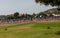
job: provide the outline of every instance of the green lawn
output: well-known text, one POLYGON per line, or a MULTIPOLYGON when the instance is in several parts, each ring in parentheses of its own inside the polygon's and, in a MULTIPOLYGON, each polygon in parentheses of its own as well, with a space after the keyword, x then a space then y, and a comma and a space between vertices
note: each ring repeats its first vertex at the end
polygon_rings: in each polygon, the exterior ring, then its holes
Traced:
POLYGON ((0 28, 0 38, 60 38, 60 35, 56 35, 55 33, 56 31, 60 31, 60 21, 56 21, 52 22, 31 22, 25 23, 21 23, 13 24, 15 23, 5 25, 7 24, 4 25, 1 25, 0 28), (48 25, 50 28, 51 29, 47 29, 48 25), (6 28, 7 28, 7 31, 3 30, 6 28))

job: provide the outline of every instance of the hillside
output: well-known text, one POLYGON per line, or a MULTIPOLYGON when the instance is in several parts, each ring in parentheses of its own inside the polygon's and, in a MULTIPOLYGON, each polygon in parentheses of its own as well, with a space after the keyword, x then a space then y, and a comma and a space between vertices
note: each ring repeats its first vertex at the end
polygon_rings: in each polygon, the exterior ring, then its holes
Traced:
POLYGON ((47 14, 48 13, 60 14, 60 10, 57 9, 59 8, 52 8, 54 9, 50 9, 46 11, 43 12, 47 14))

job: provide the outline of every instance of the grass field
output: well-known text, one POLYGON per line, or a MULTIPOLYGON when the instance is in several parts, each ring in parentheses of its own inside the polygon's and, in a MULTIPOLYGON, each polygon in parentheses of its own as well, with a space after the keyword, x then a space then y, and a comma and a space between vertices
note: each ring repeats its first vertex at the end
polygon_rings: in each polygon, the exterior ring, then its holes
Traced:
POLYGON ((55 21, 53 22, 30 22, 26 23, 28 22, 24 23, 19 23, 13 24, 15 23, 7 24, 1 24, 0 27, 0 38, 60 38, 60 35, 56 35, 55 33, 56 31, 60 31, 60 21, 55 21), (5 31, 5 28, 7 28, 7 31, 5 31), (49 29, 46 27, 50 27, 50 29, 49 29))

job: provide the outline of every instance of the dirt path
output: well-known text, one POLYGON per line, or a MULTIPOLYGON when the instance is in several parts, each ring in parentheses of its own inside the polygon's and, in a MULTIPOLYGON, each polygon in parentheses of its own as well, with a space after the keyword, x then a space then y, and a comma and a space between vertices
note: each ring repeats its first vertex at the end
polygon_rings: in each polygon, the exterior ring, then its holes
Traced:
POLYGON ((30 25, 20 26, 18 26, 10 28, 7 29, 11 30, 20 29, 27 29, 31 28, 32 24, 28 24, 30 25))

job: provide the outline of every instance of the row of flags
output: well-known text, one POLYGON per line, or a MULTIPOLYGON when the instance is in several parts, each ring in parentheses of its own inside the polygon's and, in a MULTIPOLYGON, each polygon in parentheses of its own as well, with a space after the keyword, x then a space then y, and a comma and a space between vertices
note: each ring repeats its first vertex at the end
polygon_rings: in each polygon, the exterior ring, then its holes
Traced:
POLYGON ((37 21, 45 21, 56 20, 60 20, 60 17, 52 17, 48 18, 33 18, 32 20, 30 19, 25 18, 27 19, 16 19, 4 20, 0 20, 0 24, 3 23, 15 23, 26 22, 37 21))

